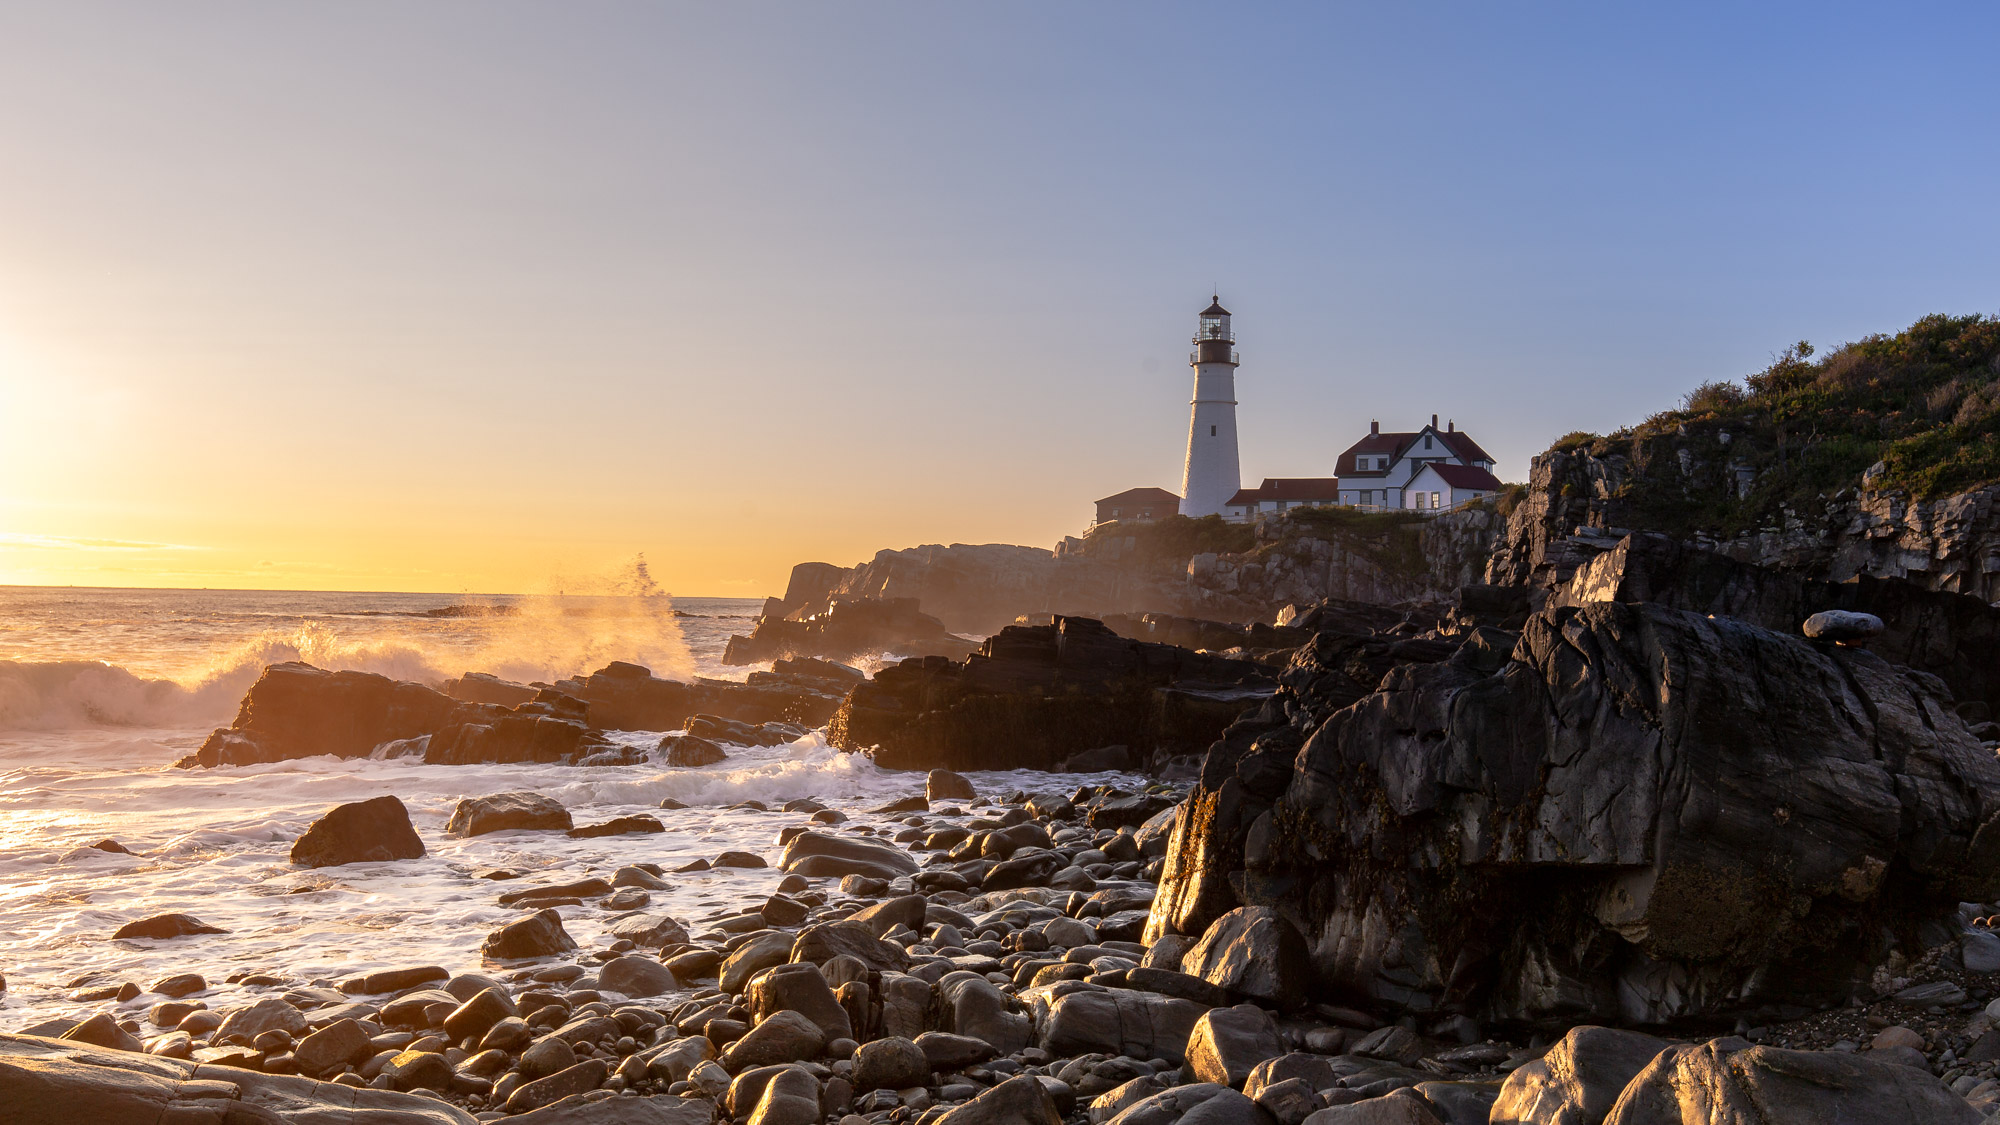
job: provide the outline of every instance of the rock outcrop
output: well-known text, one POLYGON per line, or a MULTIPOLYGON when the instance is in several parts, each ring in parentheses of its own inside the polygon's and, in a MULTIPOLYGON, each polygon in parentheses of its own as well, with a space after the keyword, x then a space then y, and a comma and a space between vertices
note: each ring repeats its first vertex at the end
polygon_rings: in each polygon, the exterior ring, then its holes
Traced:
POLYGON ((421 754, 429 761, 450 763, 576 760, 612 746, 589 726, 582 702, 549 690, 515 706, 460 701, 423 685, 365 672, 327 671, 297 661, 268 666, 246 695, 232 726, 212 733, 197 752, 175 764, 183 768, 247 765, 322 755, 355 758, 390 752, 421 754))
POLYGON ((1747 564, 1652 533, 1627 535, 1577 567, 1567 582, 1545 594, 1547 605, 1583 605, 1602 601, 1653 602, 1699 613, 1732 617, 1782 633, 1797 632, 1822 615, 1857 614, 1876 619, 1865 646, 1890 661, 1936 675, 1949 686, 1958 702, 1981 702, 1990 710, 2000 707, 2000 608, 1966 595, 1928 589, 1906 581, 1859 576, 1845 582, 1828 582, 1747 564))
POLYGON ((813 726, 824 724, 861 673, 847 667, 811 659, 782 660, 772 672, 753 672, 744 683, 697 678, 693 683, 661 679, 637 665, 617 661, 590 675, 534 687, 532 699, 512 704, 472 700, 509 697, 507 681, 467 676, 449 685, 462 699, 422 685, 370 673, 322 670, 296 661, 269 666, 247 693, 232 727, 215 730, 197 752, 175 763, 182 768, 247 765, 319 755, 346 757, 421 755, 430 764, 519 763, 621 764, 636 760, 644 753, 609 741, 601 730, 676 731, 700 713, 752 723, 783 721, 813 726))
POLYGON ((1446 599, 1457 587, 1480 580, 1500 519, 1481 507, 1429 518, 1302 509, 1268 518, 1251 527, 1227 528, 1217 519, 1138 527, 1104 526, 1085 538, 1065 539, 1053 550, 1011 545, 932 545, 880 553, 851 569, 811 562, 796 566, 785 597, 766 604, 765 617, 805 618, 824 613, 838 599, 914 598, 919 608, 958 634, 988 636, 1025 615, 1105 616, 1156 613, 1206 620, 1238 622, 1268 621, 1285 606, 1337 599, 1381 605, 1446 599))
POLYGON ((279 1075, 26 1036, 0 1035, 0 1102, 9 1125, 153 1125, 160 1122, 221 1125, 225 1122, 350 1122, 354 1125, 474 1125, 473 1115, 441 1101, 410 1094, 320 1082, 294 1075, 279 1075))
POLYGON ((2000 767, 1941 698, 1937 683, 1866 651, 1655 604, 1601 602, 1539 611, 1519 637, 1486 627, 1463 639, 1448 656, 1394 666, 1359 700, 1322 660, 1325 643, 1300 649, 1280 695, 1209 752, 1200 783, 1180 812, 1147 935, 1199 934, 1236 905, 1270 906, 1304 933, 1321 990, 1387 1010, 1542 1024, 1588 1019, 1636 1026, 1784 1014, 1837 1003, 1866 984, 1892 942, 1918 949, 1918 926, 2000 892, 2000 767))
POLYGON ((898 769, 1049 768, 1079 752, 1120 742, 1149 752, 1192 753, 1207 745, 1246 706, 1272 691, 1267 669, 1250 663, 1119 637, 1098 621, 1064 617, 1049 626, 1009 626, 961 663, 934 657, 905 660, 855 688, 829 723, 830 740, 845 751, 867 751, 878 765, 898 769))
POLYGON ((645 667, 618 660, 587 676, 558 681, 553 688, 588 703, 592 721, 606 730, 665 731, 683 729, 690 716, 708 714, 750 723, 791 722, 813 727, 824 724, 838 706, 851 680, 837 673, 822 672, 818 662, 793 666, 793 671, 753 674, 743 683, 698 677, 692 683, 656 677, 645 667))
POLYGON ((841 662, 880 655, 965 657, 977 644, 953 634, 935 617, 919 611, 916 598, 833 598, 823 610, 803 617, 760 616, 750 636, 731 636, 725 649, 724 662, 731 665, 757 664, 788 657, 809 657, 841 662))
POLYGON ((426 848, 415 830, 403 803, 391 794, 368 800, 338 805, 319 818, 294 843, 290 853, 291 862, 309 867, 335 866, 361 862, 381 862, 424 857, 426 848))
POLYGON ((1697 426, 1690 430, 1552 448, 1532 460, 1527 492, 1493 545, 1486 581, 1499 584, 1553 587, 1567 582, 1577 568, 1633 530, 1665 531, 1741 562, 1837 583, 1860 577, 1901 579, 1926 589, 1970 595, 1988 603, 2000 601, 2000 484, 1930 500, 1915 500, 1900 491, 1872 491, 1866 478, 1810 505, 1784 511, 1771 525, 1735 534, 1704 530, 1700 514, 1705 502, 1741 496, 1756 485, 1757 470, 1732 450, 1729 433, 1697 426), (1686 513, 1675 528, 1661 523, 1662 512, 1686 513))

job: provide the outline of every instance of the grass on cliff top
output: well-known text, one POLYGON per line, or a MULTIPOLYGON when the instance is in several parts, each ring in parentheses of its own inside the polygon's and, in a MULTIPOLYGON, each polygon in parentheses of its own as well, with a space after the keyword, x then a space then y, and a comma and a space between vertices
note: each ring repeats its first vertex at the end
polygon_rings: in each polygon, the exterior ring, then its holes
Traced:
POLYGON ((1136 541, 1131 550, 1142 556, 1188 558, 1201 553, 1231 554, 1249 551, 1257 545, 1254 528, 1247 524, 1230 523, 1217 516, 1194 518, 1176 515, 1152 522, 1122 521, 1094 526, 1085 536, 1087 543, 1107 539, 1132 539, 1136 541))
POLYGON ((1880 461, 1886 468, 1868 487, 1930 499, 2000 482, 2000 317, 1930 315, 1894 335, 1874 335, 1819 355, 1804 340, 1785 350, 1768 368, 1743 380, 1705 383, 1686 394, 1679 409, 1655 415, 1637 426, 1604 437, 1578 432, 1559 439, 1554 448, 1631 456, 1635 462, 1629 504, 1664 530, 1703 528, 1730 533, 1774 524, 1782 511, 1809 512, 1835 493, 1860 486, 1863 473, 1880 461), (1680 481, 1673 458, 1658 456, 1669 448, 1689 448, 1718 464, 1746 466, 1756 473, 1747 497, 1730 487, 1691 490, 1680 481))

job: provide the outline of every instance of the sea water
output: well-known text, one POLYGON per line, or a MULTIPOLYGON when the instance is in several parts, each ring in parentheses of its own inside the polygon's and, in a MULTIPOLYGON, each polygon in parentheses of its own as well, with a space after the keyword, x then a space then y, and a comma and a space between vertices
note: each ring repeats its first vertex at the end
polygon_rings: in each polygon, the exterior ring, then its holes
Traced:
MULTIPOLYGON (((91 984, 149 983, 174 972, 201 972, 214 986, 234 973, 272 973, 300 983, 422 964, 475 972, 485 935, 521 914, 496 903, 499 892, 540 881, 570 881, 643 861, 671 868, 733 848, 777 858, 776 832, 805 817, 730 806, 811 797, 867 822, 864 809, 921 791, 921 775, 876 769, 865 757, 834 750, 820 731, 779 747, 727 746, 728 760, 712 766, 427 765, 416 759, 346 760, 323 757, 217 770, 176 770, 170 765, 231 719, 243 694, 268 662, 291 659, 433 683, 474 670, 532 682, 588 672, 619 658, 670 676, 744 676, 719 662, 728 635, 750 628, 758 601, 640 596, 521 598, 399 594, 97 590, 0 588, 0 975, 0 1032, 56 1017, 78 1018, 106 1005, 71 999, 91 984), (424 859, 305 870, 288 862, 290 843, 331 806, 387 794, 401 798, 429 852, 424 859), (572 840, 558 832, 510 832, 458 840, 442 830, 459 798, 526 789, 558 799, 580 826, 640 812, 662 819, 666 833, 572 840), (111 940, 126 921, 184 911, 228 933, 167 940, 111 940), (109 837, 135 855, 88 847, 109 837), (496 868, 520 874, 505 883, 481 877, 496 868), (667 797, 692 807, 661 810, 667 797)), ((649 906, 692 924, 759 905, 783 875, 774 868, 677 874, 649 906)), ((582 950, 603 949, 614 916, 588 905, 561 910, 582 950)), ((1030 773, 971 774, 981 790, 1064 790, 1083 780, 1030 773)), ((653 749, 661 732, 611 732, 614 741, 653 749)), ((233 1002, 228 988, 204 999, 217 1008, 233 1002)))

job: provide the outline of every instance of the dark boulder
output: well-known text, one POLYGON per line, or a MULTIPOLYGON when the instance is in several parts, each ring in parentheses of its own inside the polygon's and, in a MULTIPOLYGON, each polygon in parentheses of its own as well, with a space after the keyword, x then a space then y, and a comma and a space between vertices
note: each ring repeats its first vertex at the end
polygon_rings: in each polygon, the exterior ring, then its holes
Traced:
POLYGON ((1211 924, 1199 942, 1183 956, 1180 971, 1199 978, 1232 994, 1277 1008, 1291 1008, 1303 1005, 1315 989, 1305 941, 1293 924, 1268 907, 1254 906, 1232 910, 1211 924))
POLYGON ((786 844, 778 865, 789 873, 807 876, 837 876, 857 875, 871 878, 890 879, 913 874, 919 869, 916 860, 907 852, 881 841, 807 831, 793 836, 786 844))
POLYGON ((1266 907, 1300 927, 1319 982, 1391 1010, 1535 1023, 1673 1024, 1743 1016, 1755 1021, 1843 1003, 1896 943, 1920 951, 1919 926, 2000 894, 2000 763, 1969 736, 1930 678, 1894 667, 1870 652, 1657 605, 1597 602, 1538 612, 1509 651, 1467 637, 1447 659, 1395 668, 1374 693, 1329 714, 1312 701, 1313 679, 1287 687, 1289 710, 1318 719, 1283 793, 1268 805, 1247 792, 1233 768, 1209 769, 1180 812, 1148 935, 1199 933, 1237 902, 1266 907))
POLYGON ((664 736, 657 749, 665 755, 665 764, 676 767, 697 767, 710 765, 726 760, 727 755, 722 749, 707 739, 690 734, 683 733, 664 736))
MULTIPOLYGON (((1708 1125, 1715 1122, 1756 1122, 1760 1125, 1822 1125, 1834 1122, 1880 1125, 1922 1122, 1926 1125, 1975 1125, 1988 1119, 1926 1070, 1834 1051, 1801 1051, 1751 1045, 1740 1039, 1718 1039, 1707 1043, 1669 1047, 1628 1084, 1604 1120, 1605 1125, 1708 1125)), ((1497 1103, 1492 1121, 1502 1122, 1497 1103)))
POLYGON ((496 704, 511 707, 533 700, 539 691, 536 687, 502 679, 487 673, 468 673, 444 685, 444 693, 450 697, 464 702, 496 704))
POLYGON ((588 724, 586 703, 570 695, 544 688, 530 701, 510 708, 492 704, 462 704, 429 738, 423 757, 428 764, 519 763, 579 762, 591 756, 623 751, 588 724))
POLYGON ((936 768, 929 771, 926 778, 926 798, 928 802, 935 803, 957 800, 968 801, 975 799, 977 795, 969 780, 948 769, 936 768))
POLYGON ((556 910, 545 908, 529 916, 504 925, 489 935, 482 945, 482 953, 489 959, 503 960, 545 957, 576 949, 576 944, 563 927, 556 910))
POLYGON ((575 761, 612 747, 588 724, 583 701, 543 688, 530 700, 513 705, 458 700, 423 685, 357 671, 326 671, 297 661, 268 666, 246 694, 232 727, 213 732, 198 751, 175 764, 182 768, 236 766, 324 755, 353 759, 381 753, 421 755, 430 763, 575 761))
POLYGON ((565 834, 571 838, 594 838, 620 835, 661 833, 666 830, 660 819, 642 814, 615 818, 608 822, 572 828, 565 834))
POLYGON ((167 913, 127 923, 112 935, 114 940, 138 938, 157 939, 167 939, 185 936, 226 933, 226 930, 206 924, 194 916, 183 913, 167 913))
POLYGON ((1270 694, 1269 670, 1254 663, 1121 637, 1096 620, 1059 616, 1052 625, 1008 626, 960 663, 937 657, 908 659, 882 670, 850 693, 830 722, 829 739, 842 750, 868 751, 877 764, 894 769, 1050 769, 1077 753, 1122 742, 1140 752, 1196 753, 1209 744, 1247 706, 1270 694))
POLYGON ((920 611, 916 598, 862 598, 835 598, 824 610, 801 618, 767 615, 760 617, 750 636, 730 636, 723 661, 731 665, 755 664, 790 657, 808 657, 840 662, 887 653, 913 657, 940 656, 958 660, 974 649, 977 644, 951 633, 938 619, 920 611))
POLYGON ((426 848, 412 825, 407 811, 398 797, 389 795, 337 806, 315 821, 293 846, 289 855, 293 863, 315 868, 362 862, 381 862, 424 857, 426 848))
POLYGON ((1781 633, 1797 633, 1811 621, 1844 622, 1841 632, 1821 639, 1865 642, 1867 648, 1890 661, 1941 677, 1959 701, 1979 701, 2000 708, 2000 608, 1974 596, 1924 588, 1910 581, 1862 575, 1845 582, 1823 581, 1741 562, 1718 553, 1683 544, 1659 533, 1636 533, 1617 540, 1576 569, 1567 582, 1548 592, 1549 605, 1581 605, 1604 601, 1652 602, 1698 613, 1732 617, 1781 633))
POLYGON ((320 1082, 297 1075, 267 1074, 248 1068, 207 1066, 196 1062, 17 1035, 0 1035, 0 1116, 11 1125, 154 1125, 159 1122, 214 1123, 342 1122, 357 1125, 475 1125, 471 1114, 434 1098, 320 1082))
POLYGON ((180 765, 210 767, 252 764, 323 755, 345 758, 367 757, 381 744, 430 735, 460 704, 439 692, 416 683, 355 671, 328 671, 297 661, 269 665, 244 697, 232 727, 214 732, 197 752, 180 765))
POLYGON ((446 834, 467 837, 508 830, 569 830, 573 825, 571 814, 557 801, 552 798, 526 791, 514 791, 460 800, 446 826, 446 834))
POLYGON ((655 677, 648 668, 616 660, 591 675, 558 681, 553 688, 588 703, 591 720, 604 729, 642 731, 684 731, 691 716, 706 714, 753 723, 792 722, 814 727, 825 724, 845 693, 817 675, 788 676, 766 673, 741 682, 697 678, 693 683, 655 677))

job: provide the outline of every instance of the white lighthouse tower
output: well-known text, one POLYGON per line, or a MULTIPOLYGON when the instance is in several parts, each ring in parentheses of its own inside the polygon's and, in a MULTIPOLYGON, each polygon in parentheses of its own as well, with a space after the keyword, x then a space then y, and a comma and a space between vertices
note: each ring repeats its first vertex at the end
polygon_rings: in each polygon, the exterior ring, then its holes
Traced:
POLYGON ((1241 488, 1234 381, 1239 359, 1231 330, 1230 313, 1220 305, 1218 295, 1200 315, 1190 363, 1196 370, 1180 514, 1192 517, 1222 514, 1228 501, 1241 488))

